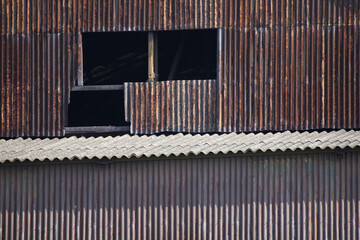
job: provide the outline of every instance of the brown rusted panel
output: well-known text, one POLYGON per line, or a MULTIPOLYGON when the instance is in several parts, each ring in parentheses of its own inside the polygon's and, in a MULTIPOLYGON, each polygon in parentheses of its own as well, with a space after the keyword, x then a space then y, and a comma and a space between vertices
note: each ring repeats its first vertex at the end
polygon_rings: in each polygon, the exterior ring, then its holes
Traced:
POLYGON ((200 157, 179 157, 142 159, 135 161, 114 161, 106 163, 97 160, 80 162, 76 160, 48 164, 48 162, 13 164, 0 165, 0 237, 4 239, 20 238, 39 239, 55 238, 64 239, 86 239, 93 238, 110 239, 125 238, 141 239, 145 238, 158 239, 178 238, 199 239, 281 239, 340 239, 358 239, 360 234, 359 223, 359 200, 360 183, 358 175, 360 168, 360 152, 356 151, 290 152, 280 153, 224 155, 200 157))
POLYGON ((273 0, 269 1, 261 0, 257 1, 253 0, 251 1, 224 1, 224 25, 244 27, 262 27, 285 26, 314 25, 326 25, 330 26, 335 25, 339 26, 352 25, 359 25, 359 2, 355 0, 346 1, 336 0, 323 1, 321 0, 273 0))
POLYGON ((327 27, 329 26, 303 26, 301 27, 279 27, 255 28, 225 29, 221 30, 219 89, 219 108, 218 130, 222 132, 239 131, 286 130, 360 128, 360 87, 360 76, 359 72, 360 56, 360 26, 327 27))
POLYGON ((229 2, 224 4, 224 26, 231 26, 220 31, 219 41, 218 110, 218 131, 223 132, 239 131, 287 130, 360 128, 360 87, 360 75, 358 70, 360 62, 359 1, 296 1, 286 0, 284 1, 269 1, 229 2))
POLYGON ((261 0, 242 1, 234 0, 208 0, 204 1, 194 0, 116 0, 108 1, 86 0, 75 0, 70 2, 63 0, 59 1, 51 0, 21 0, 17 1, 7 0, 0 0, 0 34, 38 33, 42 32, 61 33, 73 33, 83 31, 97 32, 102 31, 164 30, 229 27, 285 27, 317 25, 328 26, 338 26, 359 25, 360 3, 356 0, 343 1, 339 0, 313 0, 273 0, 269 1, 261 0))
POLYGON ((24 34, 45 32, 56 33, 73 33, 82 31, 91 32, 116 31, 157 30, 208 28, 214 28, 222 26, 222 0, 193 1, 183 0, 116 0, 112 1, 80 0, 68 1, 62 0, 58 1, 52 0, 33 0, 35 1, 23 0, 16 1, 8 0, 2 0, 0 3, 0 34, 24 34))
POLYGON ((27 136, 61 136, 63 133, 62 127, 65 119, 63 115, 67 103, 70 79, 74 79, 76 72, 74 68, 76 61, 77 53, 70 54, 78 44, 78 38, 76 35, 62 34, 44 34, 23 35, 6 35, 0 36, 1 57, 0 80, 1 93, 0 100, 1 111, 0 126, 0 136, 4 137, 27 136))
POLYGON ((166 81, 139 83, 125 83, 125 94, 126 98, 125 105, 125 112, 126 120, 130 122, 130 132, 134 134, 146 134, 162 132, 211 132, 215 131, 216 107, 215 101, 216 97, 216 80, 176 80, 172 81, 166 81))

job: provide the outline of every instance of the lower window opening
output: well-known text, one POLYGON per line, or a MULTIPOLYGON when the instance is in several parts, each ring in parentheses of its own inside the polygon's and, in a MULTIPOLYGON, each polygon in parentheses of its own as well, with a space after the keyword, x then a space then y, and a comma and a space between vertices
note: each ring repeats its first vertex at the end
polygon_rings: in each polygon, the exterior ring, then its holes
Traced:
POLYGON ((68 107, 68 127, 75 127, 98 126, 129 126, 129 123, 126 122, 124 118, 124 95, 123 91, 72 91, 70 97, 70 103, 68 107))

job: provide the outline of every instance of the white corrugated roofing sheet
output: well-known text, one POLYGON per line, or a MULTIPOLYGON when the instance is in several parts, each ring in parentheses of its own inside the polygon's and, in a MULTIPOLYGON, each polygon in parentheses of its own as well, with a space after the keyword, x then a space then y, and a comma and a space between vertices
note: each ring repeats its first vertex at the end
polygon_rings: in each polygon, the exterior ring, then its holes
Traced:
POLYGON ((179 134, 167 136, 163 135, 157 136, 134 136, 128 135, 113 137, 91 137, 87 138, 83 137, 73 137, 49 139, 26 139, 20 138, 9 140, 0 140, 0 162, 10 161, 41 160, 67 159, 100 158, 110 158, 153 156, 187 155, 191 154, 228 153, 267 151, 287 150, 308 149, 343 148, 348 147, 352 148, 360 146, 360 131, 353 131, 340 130, 328 132, 324 131, 320 132, 298 132, 260 133, 254 134, 236 133, 205 135, 201 135, 179 134))

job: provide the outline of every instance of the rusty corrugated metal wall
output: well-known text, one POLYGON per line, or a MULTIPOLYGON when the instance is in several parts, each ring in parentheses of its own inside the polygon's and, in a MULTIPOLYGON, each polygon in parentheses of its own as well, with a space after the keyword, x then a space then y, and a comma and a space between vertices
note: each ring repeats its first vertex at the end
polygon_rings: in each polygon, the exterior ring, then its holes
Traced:
POLYGON ((360 23, 359 17, 360 5, 357 0, 342 1, 338 0, 273 0, 269 1, 217 0, 124 0, 102 1, 89 0, 59 1, 47 0, 25 1, 0 0, 0 86, 1 90, 0 105, 0 137, 31 136, 60 136, 64 134, 63 127, 67 121, 67 106, 71 87, 81 75, 81 32, 193 29, 204 28, 221 28, 219 39, 219 65, 217 93, 214 99, 218 107, 216 127, 218 131, 235 131, 340 128, 360 128, 360 23))
POLYGON ((159 30, 205 28, 216 28, 222 26, 222 1, 217 0, 197 1, 157 0, 115 0, 111 1, 79 0, 70 1, 58 0, 15 1, 9 0, 0 0, 0 87, 1 91, 0 106, 0 137, 30 136, 60 136, 64 134, 63 128, 66 124, 67 118, 67 106, 69 98, 69 92, 77 79, 82 76, 81 69, 81 32, 129 31, 144 30, 159 30))
POLYGON ((16 239, 21 238, 38 239, 42 238, 75 239, 233 239, 359 239, 360 229, 360 163, 360 151, 317 151, 256 154, 241 154, 232 156, 180 157, 141 159, 137 161, 104 161, 80 162, 75 160, 67 163, 46 162, 0 165, 0 236, 4 239, 16 239))
POLYGON ((125 120, 131 123, 131 127, 130 132, 136 134, 145 134, 155 132, 214 132, 216 128, 216 102, 213 100, 216 95, 216 80, 193 80, 181 81, 177 80, 175 81, 168 81, 141 83, 125 83, 125 120))
POLYGON ((80 36, 73 34, 35 33, 33 34, 17 34, 13 35, 7 34, 0 36, 0 88, 1 92, 0 101, 0 137, 31 136, 59 136, 63 134, 62 128, 64 124, 67 106, 71 79, 75 79, 77 74, 74 63, 79 61, 79 55, 76 51, 80 36))
POLYGON ((36 0, 31 2, 28 0, 20 0, 16 1, 6 0, 0 0, 1 9, 0 14, 0 29, 2 34, 27 34, 43 32, 50 33, 102 32, 104 31, 165 30, 203 28, 213 28, 222 27, 223 11, 224 0, 208 0, 204 1, 196 0, 111 0, 104 1, 92 0, 75 0, 71 1, 61 0, 36 0))
MULTIPOLYGON (((345 1, 332 0, 326 1, 294 0, 274 1, 223 1, 222 5, 223 13, 222 26, 219 36, 219 63, 217 99, 218 104, 217 113, 217 131, 221 132, 262 131, 325 129, 360 128, 360 22, 359 17, 360 11, 359 2, 355 0, 345 1)), ((160 132, 155 129, 146 129, 148 133, 160 132)), ((199 120, 193 117, 194 122, 199 120)), ((133 123, 142 119, 136 119, 133 123)))
POLYGON ((248 131, 298 129, 345 128, 360 128, 360 49, 360 4, 358 0, 281 0, 261 1, 229 1, 227 15, 232 26, 221 30, 221 49, 219 85, 219 118, 218 125, 219 131, 248 131))

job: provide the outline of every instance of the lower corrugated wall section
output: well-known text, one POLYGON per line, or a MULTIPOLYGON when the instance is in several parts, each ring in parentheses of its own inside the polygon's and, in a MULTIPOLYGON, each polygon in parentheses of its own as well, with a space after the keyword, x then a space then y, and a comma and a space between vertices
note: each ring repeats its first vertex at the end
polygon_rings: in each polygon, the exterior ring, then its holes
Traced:
POLYGON ((0 235, 2 239, 18 239, 23 237, 27 239, 173 239, 291 239, 359 239, 359 229, 360 151, 293 152, 218 156, 153 158, 130 161, 72 161, 1 165, 0 170, 0 235))
POLYGON ((135 134, 147 134, 163 132, 190 132, 194 133, 205 132, 214 132, 216 129, 216 80, 173 80, 167 81, 125 83, 124 87, 125 95, 125 121, 130 122, 130 133, 135 134))

